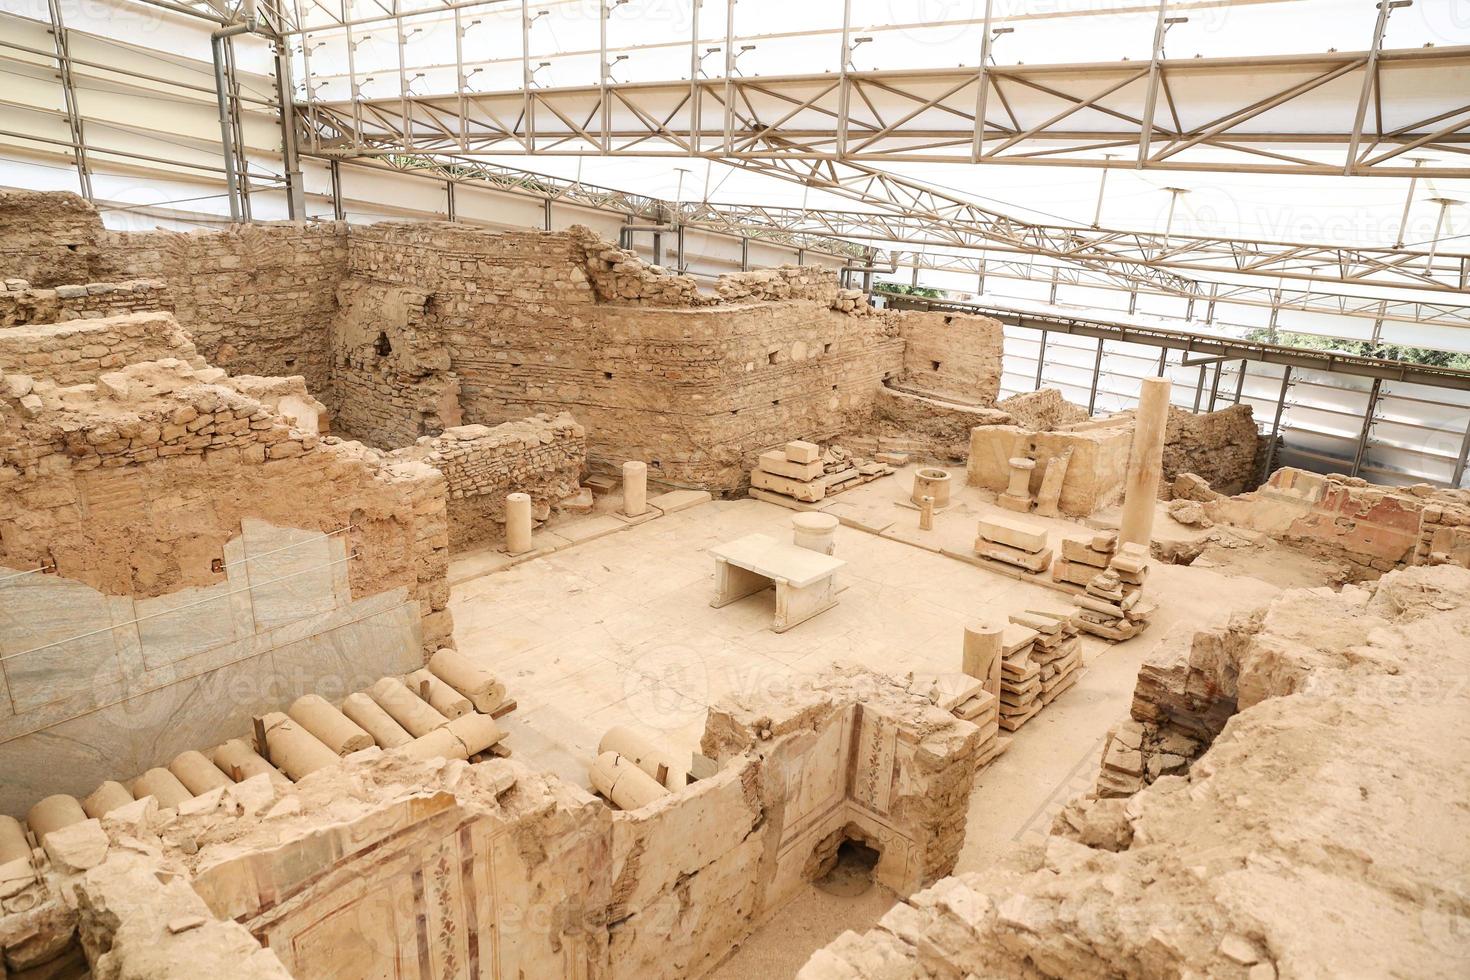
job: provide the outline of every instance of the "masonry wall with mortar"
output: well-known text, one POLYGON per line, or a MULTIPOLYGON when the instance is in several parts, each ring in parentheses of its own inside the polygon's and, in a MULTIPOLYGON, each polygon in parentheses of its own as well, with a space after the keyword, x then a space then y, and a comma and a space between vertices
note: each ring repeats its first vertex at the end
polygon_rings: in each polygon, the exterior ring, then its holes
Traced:
POLYGON ((0 255, 0 280, 25 280, 34 287, 47 288, 60 285, 95 282, 106 279, 109 267, 98 241, 102 233, 101 221, 93 207, 77 194, 0 190, 0 242, 5 243, 0 255))
POLYGON ((1259 437, 1251 405, 1240 404, 1214 412, 1196 413, 1174 406, 1169 409, 1163 454, 1163 486, 1170 485, 1178 474, 1191 472, 1202 477, 1219 493, 1234 494, 1255 488, 1259 437))
POLYGON ((47 324, 85 318, 89 319, 115 316, 137 312, 172 312, 174 308, 172 295, 166 283, 155 278, 117 282, 64 285, 53 288, 34 288, 20 280, 9 280, 0 295, 0 328, 33 324, 47 324))
POLYGON ((200 368, 205 366, 187 335, 170 314, 149 312, 95 319, 33 324, 0 329, 0 371, 49 380, 63 386, 93 382, 102 374, 128 365, 165 358, 178 358, 200 368))
POLYGON ((1000 322, 989 317, 925 312, 908 312, 901 319, 900 333, 904 343, 902 385, 926 394, 982 407, 993 406, 999 393, 1003 332, 1000 322))
POLYGON ((681 286, 666 295, 657 272, 589 269, 589 261, 625 268, 589 253, 588 237, 578 232, 493 234, 461 227, 436 225, 378 225, 352 231, 350 265, 354 278, 421 289, 431 295, 424 317, 449 349, 466 422, 492 423, 543 411, 569 410, 587 428, 592 465, 611 469, 627 459, 646 459, 662 480, 718 488, 738 487, 754 453, 784 439, 831 437, 872 410, 877 382, 900 371, 903 342, 891 318, 847 315, 808 300, 715 306, 705 297, 691 298, 681 286), (619 278, 615 289, 599 283, 611 274, 619 278))
POLYGON ((494 426, 470 425, 451 427, 438 436, 421 438, 414 446, 394 451, 393 458, 425 462, 444 474, 448 494, 447 513, 451 548, 456 550, 489 539, 503 536, 506 494, 519 491, 532 496, 533 516, 543 520, 557 502, 578 493, 586 456, 585 429, 566 413, 553 417, 542 415, 494 426))
POLYGON ((346 264, 346 223, 325 222, 309 224, 240 225, 223 231, 184 233, 166 231, 101 233, 99 240, 110 274, 135 278, 160 278, 170 285, 179 318, 207 361, 234 374, 303 376, 314 393, 326 392, 329 376, 328 330, 336 310, 336 286, 344 276, 346 264))

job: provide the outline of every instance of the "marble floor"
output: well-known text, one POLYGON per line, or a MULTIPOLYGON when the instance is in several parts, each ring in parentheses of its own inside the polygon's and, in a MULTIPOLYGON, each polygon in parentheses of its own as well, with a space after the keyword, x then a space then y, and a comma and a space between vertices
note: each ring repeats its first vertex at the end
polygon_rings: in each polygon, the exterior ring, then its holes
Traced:
MULTIPOLYGON (((757 500, 712 501, 490 573, 474 576, 475 555, 457 561, 451 603, 459 649, 492 667, 507 683, 519 707, 503 720, 514 755, 582 786, 602 733, 615 724, 629 725, 674 748, 697 749, 707 708, 725 694, 782 685, 842 662, 893 673, 957 671, 964 624, 980 616, 1002 616, 1019 610, 1066 608, 1067 595, 959 561, 938 549, 966 550, 977 517, 991 512, 1045 527, 1056 536, 1089 537, 1093 529, 1068 521, 1013 515, 994 508, 983 492, 961 487, 931 532, 917 530, 917 513, 900 505, 908 481, 902 473, 842 495, 840 502, 868 531, 845 525, 837 529, 836 556, 849 563, 838 574, 839 604, 782 635, 769 630, 776 599, 770 589, 717 610, 708 605, 714 589, 714 562, 707 549, 754 531, 789 539, 792 512, 757 500)), ((1135 640, 1117 646, 1085 637, 1084 658, 1089 667, 1104 657, 1120 661, 1119 676, 1129 688, 1138 664, 1175 623, 1214 620, 1230 606, 1261 601, 1271 592, 1266 584, 1181 566, 1160 566, 1151 575, 1149 594, 1161 606, 1154 626, 1135 640)), ((1021 738, 1067 701, 1088 702, 1086 678, 1022 730, 1021 738)), ((1126 710, 1126 694, 1110 699, 1090 743, 1126 710)))

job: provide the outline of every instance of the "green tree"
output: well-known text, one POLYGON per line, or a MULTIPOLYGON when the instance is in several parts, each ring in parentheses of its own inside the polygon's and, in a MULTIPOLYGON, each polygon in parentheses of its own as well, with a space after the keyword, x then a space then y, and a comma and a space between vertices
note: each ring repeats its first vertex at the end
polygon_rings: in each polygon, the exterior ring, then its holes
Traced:
POLYGON ((875 285, 875 289, 895 294, 916 296, 934 299, 943 299, 945 295, 944 291, 940 289, 879 280, 875 285))
POLYGON ((1470 370, 1470 355, 1454 353, 1438 350, 1363 341, 1323 337, 1287 332, 1276 332, 1274 339, 1268 329, 1256 329, 1249 332, 1244 339, 1304 349, 1336 352, 1358 356, 1400 361, 1428 366, 1470 370))

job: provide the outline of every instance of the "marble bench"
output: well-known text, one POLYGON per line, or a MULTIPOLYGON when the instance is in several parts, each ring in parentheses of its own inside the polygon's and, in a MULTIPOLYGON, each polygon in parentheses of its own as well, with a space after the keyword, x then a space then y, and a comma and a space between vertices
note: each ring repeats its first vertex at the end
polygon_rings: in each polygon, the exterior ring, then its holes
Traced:
POLYGON ((775 585, 777 599, 772 631, 781 633, 836 605, 834 575, 846 563, 841 560, 761 534, 752 534, 710 549, 716 561, 716 594, 710 605, 719 608, 775 585))

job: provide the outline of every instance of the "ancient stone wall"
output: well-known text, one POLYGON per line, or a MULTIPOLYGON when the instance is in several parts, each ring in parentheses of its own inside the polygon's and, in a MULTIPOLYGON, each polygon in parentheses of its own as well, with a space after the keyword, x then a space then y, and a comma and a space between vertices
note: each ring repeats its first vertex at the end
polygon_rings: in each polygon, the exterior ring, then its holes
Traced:
POLYGON ((1089 420, 1087 409, 1066 401, 1059 390, 1054 388, 1041 388, 1031 392, 1022 392, 997 402, 995 407, 1010 414, 1018 426, 1040 431, 1049 431, 1089 420))
POLYGON ((113 317, 27 325, 0 329, 0 371, 51 381, 63 386, 93 382, 103 373, 134 364, 166 358, 176 358, 198 368, 207 366, 173 316, 166 313, 137 313, 113 317))
MULTIPOLYGON (((867 977, 1204 976, 1255 978, 1310 976, 1458 976, 1463 973, 1470 900, 1453 875, 1470 865, 1470 848, 1458 802, 1469 792, 1470 678, 1470 570, 1445 566, 1397 571, 1364 588, 1290 590, 1259 615, 1240 618, 1181 670, 1208 714, 1218 697, 1235 699, 1239 710, 1221 725, 1207 717, 1197 727, 1218 733, 1200 758, 1123 799, 1084 799, 1065 807, 1046 842, 1018 848, 986 871, 953 876, 897 905, 866 934, 847 933, 814 956, 798 975, 801 980, 854 980, 867 977)), ((1195 709, 1172 698, 1167 711, 1176 718, 1195 709)))
POLYGON ((1203 509, 1209 519, 1267 533, 1305 552, 1347 564, 1352 578, 1369 578, 1411 562, 1419 541, 1421 512, 1435 492, 1432 487, 1402 488, 1379 486, 1338 474, 1322 475, 1284 466, 1256 491, 1204 502, 1203 509))
POLYGON ((439 436, 420 439, 416 445, 393 452, 394 458, 421 461, 436 468, 444 475, 448 493, 448 515, 450 546, 455 550, 504 535, 506 494, 519 491, 532 496, 533 515, 543 520, 557 502, 578 493, 586 458, 585 429, 565 413, 554 418, 543 415, 495 426, 467 425, 448 428, 439 436))
POLYGON ((779 267, 726 274, 719 277, 715 289, 722 302, 733 303, 757 301, 777 301, 793 299, 803 299, 831 306, 837 301, 839 291, 837 271, 823 267, 783 265, 779 267))
POLYGON ((408 445, 420 436, 435 434, 461 421, 458 378, 449 370, 451 356, 438 327, 425 313, 430 294, 416 288, 385 285, 361 278, 350 278, 338 287, 339 309, 332 321, 330 383, 326 397, 333 413, 335 431, 383 449, 408 445))
POLYGON ((115 316, 137 312, 172 312, 174 308, 172 296, 165 281, 154 279, 143 279, 109 283, 90 283, 83 285, 64 285, 48 289, 20 285, 24 280, 10 280, 6 285, 10 287, 0 292, 0 327, 54 323, 78 319, 90 319, 115 316))
POLYGON ((904 342, 902 385, 926 394, 984 407, 994 405, 999 392, 1003 335, 1001 323, 989 317, 928 312, 908 311, 900 319, 900 334, 904 342))
POLYGON ((1234 494, 1256 488, 1256 461, 1259 437, 1250 405, 1239 404, 1215 412, 1195 413, 1173 405, 1169 409, 1163 454, 1163 486, 1170 485, 1179 474, 1191 472, 1205 479, 1214 490, 1226 494, 1234 494))
POLYGON ((106 279, 109 266, 98 243, 103 230, 100 218, 90 204, 76 194, 0 190, 0 269, 0 277, 9 289, 13 281, 22 281, 39 288, 96 282, 106 279))
POLYGON ((1443 490, 1435 493, 1422 510, 1418 539, 1415 546, 1413 561, 1414 565, 1453 563, 1470 567, 1470 490, 1443 490))
MULTIPOLYGON (((587 428, 589 462, 610 469, 630 458, 648 461, 656 479, 721 488, 738 487, 755 453, 785 439, 830 437, 871 412, 878 381, 899 372, 903 342, 888 317, 847 315, 807 301, 719 306, 678 306, 680 294, 656 299, 654 287, 618 286, 617 297, 594 280, 611 272, 588 271, 588 238, 577 233, 491 233, 459 226, 387 224, 352 230, 350 266, 354 278, 428 293, 423 328, 441 338, 458 381, 464 421, 489 425, 541 412, 569 411, 587 428)), ((650 266, 635 277, 638 283, 660 281, 650 266)))
POLYGON ((78 282, 88 282, 112 276, 161 279, 169 283, 179 320, 209 362, 234 374, 305 377, 309 390, 319 395, 327 390, 329 375, 328 335, 336 307, 336 287, 346 273, 346 223, 327 222, 311 224, 236 225, 227 230, 183 233, 169 231, 103 232, 99 239, 107 274, 78 282))
MULTIPOLYGON (((0 377, 0 654, 6 658, 6 697, 0 710, 0 809, 8 810, 58 790, 81 792, 121 770, 138 772, 205 742, 218 725, 248 730, 250 713, 278 709, 305 690, 412 669, 429 653, 452 642, 447 583, 448 543, 443 475, 426 464, 392 459, 297 428, 294 419, 243 393, 258 386, 253 379, 236 388, 221 372, 169 358, 102 373, 93 382, 66 387, 20 374, 0 377), (209 704, 208 712, 178 710, 185 704, 209 704)), ((274 398, 309 415, 315 404, 299 380, 276 382, 274 398)))

